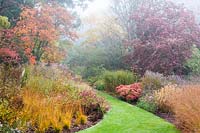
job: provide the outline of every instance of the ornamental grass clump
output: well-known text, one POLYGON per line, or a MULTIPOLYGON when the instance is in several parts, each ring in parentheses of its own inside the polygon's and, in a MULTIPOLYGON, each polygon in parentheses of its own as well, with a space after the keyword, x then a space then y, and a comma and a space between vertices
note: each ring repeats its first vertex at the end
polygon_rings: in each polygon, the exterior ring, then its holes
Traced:
POLYGON ((180 87, 174 86, 170 85, 172 86, 167 86, 160 90, 161 91, 156 92, 156 99, 159 106, 159 108, 161 108, 167 110, 171 112, 175 115, 176 121, 176 125, 185 132, 187 133, 192 132, 196 133, 200 132, 200 115, 199 117, 200 111, 200 102, 199 98, 200 94, 200 85, 185 85, 180 87))
POLYGON ((105 90, 108 92, 115 93, 115 88, 120 85, 127 85, 132 84, 138 81, 138 76, 134 73, 128 71, 124 71, 120 70, 122 71, 106 71, 103 75, 103 82, 104 80, 105 90))
POLYGON ((23 108, 21 112, 21 119, 23 119, 26 124, 22 126, 22 127, 25 126, 26 128, 25 129, 29 128, 30 126, 37 131, 43 132, 44 131, 51 127, 55 130, 60 131, 64 128, 70 129, 72 120, 74 118, 78 120, 84 118, 84 121, 81 120, 81 123, 77 122, 77 124, 85 124, 87 120, 87 116, 84 115, 83 112, 81 105, 81 101, 77 98, 78 99, 74 99, 69 92, 65 91, 57 93, 52 92, 47 95, 47 94, 27 88, 25 89, 24 89, 21 95, 22 95, 23 99, 23 108), (28 126, 27 123, 28 123, 30 124, 28 126), (79 114, 77 115, 74 114, 79 114))
POLYGON ((175 114, 178 126, 184 130, 186 132, 200 132, 200 115, 199 117, 200 111, 200 102, 199 98, 200 94, 200 86, 198 85, 191 85, 189 86, 185 86, 181 88, 183 90, 178 93, 172 95, 172 97, 173 97, 171 101, 173 105, 172 108, 172 109, 175 114))
POLYGON ((171 100, 172 94, 173 96, 175 92, 176 94, 179 90, 178 86, 176 85, 168 85, 164 87, 157 91, 156 91, 154 95, 156 100, 156 104, 157 104, 160 111, 165 112, 171 112, 172 110, 172 102, 171 100))

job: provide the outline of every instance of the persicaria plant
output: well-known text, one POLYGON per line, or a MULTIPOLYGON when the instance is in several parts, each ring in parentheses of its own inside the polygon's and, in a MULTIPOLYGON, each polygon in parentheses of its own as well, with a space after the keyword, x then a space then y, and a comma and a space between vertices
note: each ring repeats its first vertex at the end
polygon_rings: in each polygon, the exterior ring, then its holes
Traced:
POLYGON ((141 83, 133 83, 135 84, 127 85, 121 85, 117 87, 116 88, 116 93, 120 95, 119 96, 127 101, 132 101, 139 98, 141 94, 142 90, 142 88, 141 83))

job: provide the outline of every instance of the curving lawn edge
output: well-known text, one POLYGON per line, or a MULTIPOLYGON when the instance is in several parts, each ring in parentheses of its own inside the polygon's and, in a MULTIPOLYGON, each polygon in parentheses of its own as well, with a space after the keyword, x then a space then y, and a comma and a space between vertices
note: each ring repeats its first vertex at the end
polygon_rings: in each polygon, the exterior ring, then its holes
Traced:
POLYGON ((92 127, 85 130, 78 132, 81 133, 179 133, 179 132, 175 127, 175 126, 156 116, 146 111, 131 105, 125 102, 119 100, 107 94, 100 92, 100 96, 101 95, 106 98, 106 99, 111 105, 111 110, 106 114, 105 115, 103 120, 96 125, 92 127))

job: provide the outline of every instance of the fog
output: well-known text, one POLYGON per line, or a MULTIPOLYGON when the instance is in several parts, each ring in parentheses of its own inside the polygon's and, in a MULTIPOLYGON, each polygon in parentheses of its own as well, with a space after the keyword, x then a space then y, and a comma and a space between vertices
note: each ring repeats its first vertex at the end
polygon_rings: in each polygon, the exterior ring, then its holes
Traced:
POLYGON ((192 11, 193 11, 193 12, 195 15, 198 22, 200 22, 200 0, 170 0, 178 4, 184 4, 185 7, 192 11))
MULTIPOLYGON (((82 18, 87 17, 91 15, 95 15, 96 16, 100 15, 98 16, 105 15, 107 11, 108 12, 110 4, 111 6, 111 1, 114 1, 112 0, 95 0, 89 4, 88 8, 84 12, 80 12, 80 14, 82 18)), ((173 2, 177 4, 181 4, 188 9, 192 11, 195 15, 198 22, 200 22, 200 0, 170 0, 173 2)))

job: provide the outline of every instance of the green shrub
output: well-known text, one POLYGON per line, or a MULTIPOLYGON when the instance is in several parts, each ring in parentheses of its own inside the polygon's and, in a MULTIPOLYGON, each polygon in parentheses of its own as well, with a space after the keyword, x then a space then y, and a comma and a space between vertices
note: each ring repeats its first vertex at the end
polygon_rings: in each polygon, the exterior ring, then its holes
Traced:
POLYGON ((101 67, 88 67, 84 68, 84 69, 81 74, 82 78, 89 82, 91 85, 95 85, 94 84, 98 79, 99 81, 99 76, 103 74, 101 73, 104 73, 105 69, 104 68, 100 66, 101 67))
POLYGON ((199 75, 200 73, 200 59, 199 61, 200 57, 200 50, 195 46, 193 46, 192 49, 192 56, 188 61, 187 59, 186 66, 186 67, 190 67, 189 68, 192 72, 192 74, 199 75))
POLYGON ((150 93, 147 94, 141 97, 138 101, 136 106, 148 111, 154 113, 156 112, 158 108, 155 100, 154 94, 150 93))
POLYGON ((97 81, 96 81, 94 85, 95 87, 95 89, 99 90, 103 91, 101 90, 105 90, 105 84, 103 80, 99 80, 97 81))
POLYGON ((138 101, 136 106, 145 110, 149 112, 155 113, 157 111, 157 107, 155 103, 153 102, 149 102, 144 100, 140 100, 138 101))
POLYGON ((133 72, 118 70, 120 71, 107 71, 103 74, 103 78, 102 76, 105 86, 105 90, 109 92, 114 92, 115 94, 115 88, 120 85, 128 85, 134 83, 138 81, 138 76, 136 74, 132 73, 133 72))
POLYGON ((85 67, 83 66, 75 66, 77 67, 73 67, 69 69, 72 70, 75 74, 80 75, 82 75, 83 71, 84 73, 85 67))
POLYGON ((153 113, 157 113, 156 112, 158 109, 157 103, 155 97, 154 91, 150 91, 147 93, 143 93, 143 94, 139 99, 137 102, 136 106, 143 109, 153 113))

